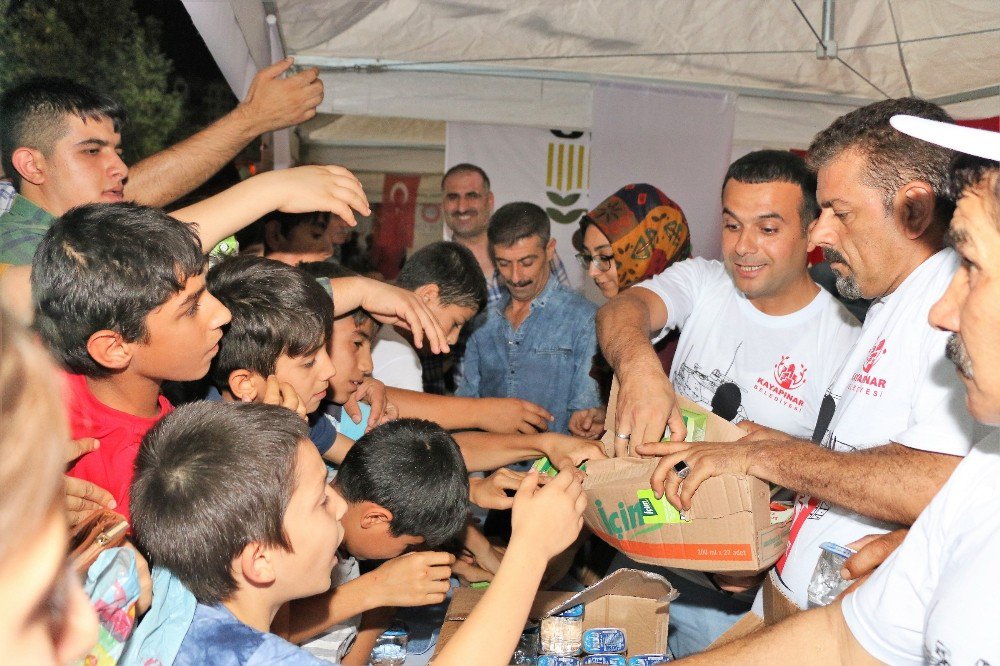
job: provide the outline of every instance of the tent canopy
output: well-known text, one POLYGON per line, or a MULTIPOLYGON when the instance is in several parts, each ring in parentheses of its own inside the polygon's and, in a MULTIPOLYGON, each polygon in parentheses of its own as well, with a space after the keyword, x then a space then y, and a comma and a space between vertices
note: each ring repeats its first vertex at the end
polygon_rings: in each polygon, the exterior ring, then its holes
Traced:
MULTIPOLYGON (((530 0, 184 0, 192 14, 215 6, 212 21, 195 21, 218 61, 266 63, 265 15, 274 14, 284 50, 303 66, 319 66, 328 93, 319 111, 328 114, 589 129, 594 82, 616 80, 657 87, 727 90, 738 93, 734 146, 805 147, 813 135, 847 110, 882 98, 913 95, 936 101, 960 119, 1000 114, 1000 8, 994 0, 648 0, 568 0, 542 3, 530 0), (826 42, 823 11, 833 8, 826 42), (231 39, 233 23, 245 34, 242 40, 231 39), (218 16, 227 12, 234 17, 228 24, 218 16)), ((425 140, 413 141, 413 124, 383 121, 380 147, 398 139, 414 158, 434 147, 425 140)), ((316 144, 329 150, 353 139, 324 122, 317 122, 316 144)), ((242 96, 246 73, 234 64, 230 84, 242 96)), ((442 137, 442 130, 424 127, 424 136, 442 137)), ((367 147, 354 139, 355 149, 367 147)))

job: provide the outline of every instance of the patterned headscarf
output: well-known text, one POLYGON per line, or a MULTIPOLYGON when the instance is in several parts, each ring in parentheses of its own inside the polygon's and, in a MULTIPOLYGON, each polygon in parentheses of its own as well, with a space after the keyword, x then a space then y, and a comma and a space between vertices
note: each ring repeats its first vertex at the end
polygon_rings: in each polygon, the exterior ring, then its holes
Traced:
POLYGON ((580 228, 573 237, 574 245, 582 251, 582 238, 587 226, 593 224, 610 240, 616 265, 619 289, 623 289, 659 273, 675 262, 691 257, 691 245, 688 224, 681 208, 658 189, 647 183, 626 185, 602 202, 581 219, 580 228))

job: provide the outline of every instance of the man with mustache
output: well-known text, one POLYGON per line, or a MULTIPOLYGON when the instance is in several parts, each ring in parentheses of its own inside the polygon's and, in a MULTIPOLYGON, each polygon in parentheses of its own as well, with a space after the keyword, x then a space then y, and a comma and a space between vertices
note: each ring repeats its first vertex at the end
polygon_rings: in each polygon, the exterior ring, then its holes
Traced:
POLYGON ((551 238, 547 214, 537 205, 525 202, 514 202, 501 207, 491 217, 487 231, 491 257, 509 293, 498 301, 489 304, 487 320, 469 339, 463 362, 464 371, 455 394, 470 397, 515 397, 530 401, 548 410, 555 417, 548 430, 566 434, 572 413, 600 407, 597 383, 589 374, 596 349, 594 315, 597 307, 585 298, 561 285, 552 275, 549 265, 555 252, 556 240, 551 238))
MULTIPOLYGON (((995 578, 995 561, 1000 539, 1000 434, 994 429, 976 445, 917 519, 902 545, 857 590, 826 606, 795 615, 780 624, 686 661, 691 664, 717 664, 736 657, 740 663, 870 664, 1000 664, 1000 642, 996 634, 996 600, 989 583, 995 578)), ((957 251, 961 263, 943 294, 929 310, 929 317, 959 373, 946 369, 965 385, 964 405, 976 420, 986 425, 1000 425, 1000 169, 1000 134, 906 115, 893 117, 891 124, 902 132, 966 153, 952 167, 951 192, 960 197, 945 241, 957 251)), ((837 271, 864 294, 872 293, 863 273, 853 273, 853 267, 837 271)), ((840 257, 850 263, 853 254, 844 250, 840 257)))
MULTIPOLYGON (((770 582, 801 609, 807 606, 807 587, 825 541, 847 546, 862 537, 912 523, 951 474, 974 441, 972 420, 962 404, 961 384, 944 356, 948 334, 927 324, 928 313, 959 268, 959 256, 943 242, 954 205, 946 197, 952 151, 897 132, 888 122, 894 114, 907 114, 948 123, 952 120, 940 107, 916 98, 880 101, 842 116, 813 140, 808 159, 817 170, 820 217, 811 230, 810 242, 823 248, 838 278, 838 288, 844 296, 874 298, 858 341, 826 393, 811 442, 778 432, 759 430, 738 444, 650 444, 639 447, 640 454, 663 456, 650 482, 677 507, 690 507, 692 495, 706 478, 727 473, 750 474, 798 492, 788 549, 771 573, 770 582), (673 466, 682 460, 689 470, 683 481, 673 466)), ((763 615, 763 602, 759 594, 753 610, 763 615)))
MULTIPOLYGON (((460 163, 448 169, 442 179, 442 212, 445 224, 451 232, 452 240, 472 251, 487 281, 488 307, 499 301, 508 293, 504 281, 494 265, 489 250, 487 227, 494 208, 494 198, 489 177, 481 167, 468 163, 460 163)), ((424 390, 430 393, 445 394, 454 389, 462 374, 462 363, 468 338, 486 321, 487 309, 477 314, 465 327, 449 355, 437 355, 422 351, 424 390)), ((565 267, 558 254, 554 253, 549 264, 552 274, 565 287, 572 289, 565 267)))
MULTIPOLYGON (((812 280, 807 269, 808 229, 820 212, 815 196, 816 179, 802 158, 788 151, 760 150, 742 156, 731 164, 722 183, 721 262, 696 257, 674 264, 657 276, 624 291, 599 310, 597 331, 604 350, 621 380, 617 412, 654 399, 658 391, 674 390, 729 421, 750 421, 800 437, 811 436, 827 388, 860 333, 859 323, 835 299, 812 280), (675 327, 682 331, 668 381, 649 343, 650 333, 663 333, 675 327)), ((696 572, 659 568, 682 594, 671 606, 671 651, 678 657, 703 650, 749 610, 762 576, 709 575, 696 572)), ((662 436, 663 425, 655 432, 618 422, 616 447, 622 455, 633 446, 662 436)), ((615 565, 644 568, 620 555, 615 565)))

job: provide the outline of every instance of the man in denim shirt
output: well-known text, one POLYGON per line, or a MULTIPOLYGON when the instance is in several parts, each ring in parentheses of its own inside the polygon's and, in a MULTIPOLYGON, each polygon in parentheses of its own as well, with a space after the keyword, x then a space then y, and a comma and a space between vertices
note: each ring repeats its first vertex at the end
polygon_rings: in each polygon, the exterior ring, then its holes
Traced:
POLYGON ((596 349, 595 305, 553 279, 549 264, 555 253, 555 240, 550 237, 548 216, 539 206, 524 202, 515 202, 499 208, 490 220, 487 232, 491 256, 509 293, 489 307, 487 322, 470 337, 463 362, 464 370, 456 395, 471 397, 515 397, 531 401, 544 407, 555 417, 549 431, 568 434, 570 421, 574 414, 601 407, 597 384, 589 374, 596 349))

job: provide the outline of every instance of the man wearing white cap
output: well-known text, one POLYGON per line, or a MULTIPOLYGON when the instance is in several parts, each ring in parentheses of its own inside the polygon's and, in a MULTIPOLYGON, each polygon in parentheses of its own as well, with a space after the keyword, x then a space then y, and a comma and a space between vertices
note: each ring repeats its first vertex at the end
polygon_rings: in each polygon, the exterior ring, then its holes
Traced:
MULTIPOLYGON (((837 277, 837 289, 848 298, 874 298, 856 346, 827 390, 811 442, 763 430, 736 444, 646 444, 638 452, 663 456, 651 483, 677 505, 688 510, 693 493, 705 478, 728 473, 747 473, 798 492, 788 548, 771 572, 769 584, 800 608, 807 608, 807 587, 825 542, 846 546, 867 535, 912 524, 973 445, 973 421, 962 403, 962 386, 944 355, 948 335, 927 325, 928 312, 946 288, 960 261, 954 250, 943 245, 954 204, 945 196, 953 151, 903 135, 888 124, 894 114, 911 114, 951 123, 950 117, 936 105, 914 98, 877 102, 842 116, 814 139, 807 158, 817 171, 820 217, 810 232, 810 242, 821 247, 837 277), (673 467, 682 461, 689 467, 684 481, 673 467)), ((764 616, 762 595, 758 595, 753 611, 764 616)))
MULTIPOLYGON (((734 656, 749 664, 780 659, 789 663, 994 664, 1000 663, 996 600, 992 589, 1000 543, 1000 431, 992 430, 971 452, 916 521, 902 544, 858 590, 827 606, 796 615, 775 626, 721 648, 690 659, 689 663, 718 663, 734 656)), ((909 135, 981 158, 961 157, 951 169, 951 191, 960 197, 946 239, 962 261, 948 287, 929 312, 930 324, 948 336, 946 355, 958 369, 956 375, 965 386, 965 406, 980 423, 1000 425, 1000 134, 955 126, 922 118, 895 116, 891 125, 909 135)))

